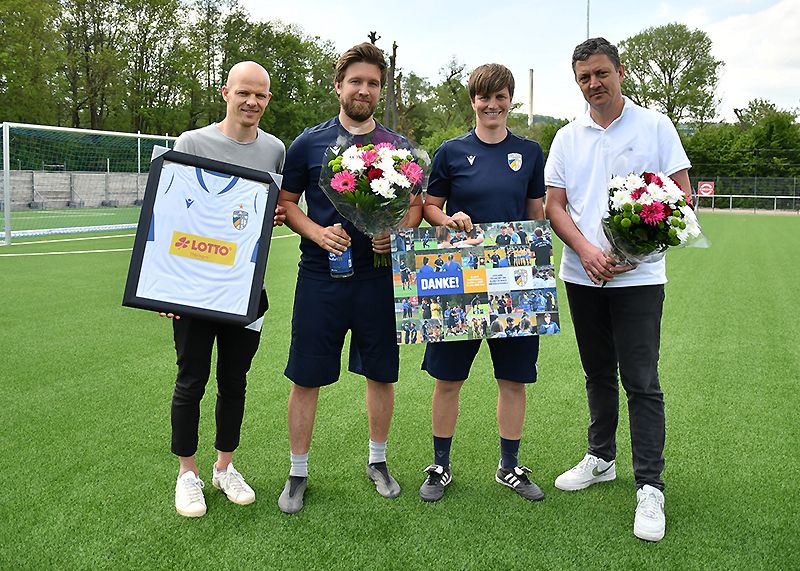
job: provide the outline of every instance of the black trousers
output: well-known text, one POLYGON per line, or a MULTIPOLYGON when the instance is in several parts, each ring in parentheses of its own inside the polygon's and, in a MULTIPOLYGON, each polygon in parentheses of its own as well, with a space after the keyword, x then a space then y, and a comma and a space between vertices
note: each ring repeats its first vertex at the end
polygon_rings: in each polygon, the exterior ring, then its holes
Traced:
POLYGON ((585 377, 590 417, 588 432, 588 452, 609 462, 616 457, 616 434, 619 410, 619 396, 617 372, 627 395, 634 472, 637 488, 647 484, 662 490, 664 486, 661 476, 664 466, 665 420, 663 395, 659 384, 658 367, 660 340, 660 326, 664 296, 664 285, 615 288, 611 287, 601 288, 566 283, 566 289, 585 377))
POLYGON ((173 320, 174 339, 177 356, 178 372, 171 407, 172 438, 171 449, 174 454, 180 456, 193 456, 197 450, 200 405, 210 373, 213 343, 217 341, 217 363, 216 372, 217 384, 215 449, 225 452, 233 452, 239 445, 241 424, 243 419, 246 387, 246 377, 259 344, 260 333, 240 326, 223 324, 202 319, 185 316, 178 320, 173 320))

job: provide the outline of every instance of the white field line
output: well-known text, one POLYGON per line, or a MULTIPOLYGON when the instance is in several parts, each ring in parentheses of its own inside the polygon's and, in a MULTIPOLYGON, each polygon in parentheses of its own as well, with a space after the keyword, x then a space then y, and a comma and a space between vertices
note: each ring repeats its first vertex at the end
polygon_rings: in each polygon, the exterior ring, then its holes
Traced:
POLYGON ((132 237, 136 234, 118 234, 120 235, 102 236, 96 236, 76 238, 47 240, 24 242, 15 242, 11 245, 27 245, 48 243, 77 241, 90 240, 110 239, 124 237, 132 237))
MULTIPOLYGON (((0 254, 0 257, 20 257, 35 256, 58 255, 78 254, 97 253, 120 252, 128 252, 132 251, 132 248, 120 248, 118 249, 92 250, 69 251, 51 252, 10 253, 8 254, 0 254)), ((272 239, 280 239, 285 238, 298 237, 298 234, 291 234, 279 236, 273 236, 272 239)), ((41 243, 43 242, 32 242, 34 244, 41 243)), ((72 240, 81 240, 79 239, 69 239, 72 240)), ((125 235, 129 237, 134 235, 125 235)), ((97 237, 94 239, 98 239, 102 237, 97 237)), ((66 242, 70 240, 62 240, 66 242)))
POLYGON ((35 252, 29 253, 7 254, 0 254, 0 257, 18 257, 35 256, 58 255, 79 254, 94 253, 117 252, 127 252, 132 251, 132 248, 125 248, 121 249, 95 250, 72 251, 50 252, 35 252))
MULTIPOLYGON (((13 216, 13 221, 24 220, 34 220, 49 217, 71 217, 80 216, 87 217, 87 213, 84 211, 76 211, 72 212, 45 212, 33 214, 17 215, 13 216)), ((92 217, 107 216, 117 216, 117 212, 97 212, 91 214, 92 217)))

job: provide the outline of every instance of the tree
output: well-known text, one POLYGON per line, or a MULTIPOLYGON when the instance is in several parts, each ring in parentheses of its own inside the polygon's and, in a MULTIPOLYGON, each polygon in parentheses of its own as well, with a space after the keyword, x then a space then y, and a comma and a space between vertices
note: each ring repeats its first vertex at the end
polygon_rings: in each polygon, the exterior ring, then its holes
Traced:
POLYGON ((124 53, 129 64, 125 74, 127 86, 126 95, 127 124, 121 127, 144 132, 175 132, 184 126, 178 127, 174 118, 176 109, 181 107, 180 99, 181 91, 177 79, 179 75, 179 45, 183 32, 178 16, 179 0, 127 0, 124 4, 130 23, 126 36, 124 53))
POLYGON ((719 79, 718 72, 724 63, 711 55, 711 41, 705 32, 698 30, 691 30, 683 24, 672 23, 664 26, 650 28, 620 43, 621 58, 625 68, 625 75, 622 87, 624 93, 639 105, 654 108, 666 114, 674 124, 687 120, 702 123, 709 121, 715 116, 718 102, 714 94, 719 79))
POLYGON ((80 127, 83 119, 88 118, 88 126, 94 130, 106 127, 105 120, 111 109, 116 107, 123 92, 123 71, 127 64, 121 50, 122 40, 127 24, 126 15, 119 5, 111 0, 63 0, 59 20, 60 31, 63 35, 66 54, 65 78, 69 87, 72 127, 80 127))
POLYGON ((55 21, 59 8, 57 0, 1 0, 0 5, 0 109, 2 113, 0 120, 6 121, 58 123, 58 100, 54 83, 59 59, 61 55, 55 21), (31 104, 34 97, 36 104, 31 104))

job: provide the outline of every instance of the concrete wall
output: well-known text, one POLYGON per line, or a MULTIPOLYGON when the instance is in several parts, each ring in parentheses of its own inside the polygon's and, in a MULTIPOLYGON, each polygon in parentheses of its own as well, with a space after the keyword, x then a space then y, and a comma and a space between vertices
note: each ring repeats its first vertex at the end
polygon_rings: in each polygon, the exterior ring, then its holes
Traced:
MULTIPOLYGON (((29 208, 32 202, 41 203, 47 208, 66 208, 71 201, 86 207, 99 207, 106 201, 114 201, 120 206, 130 205, 143 197, 148 175, 131 173, 44 172, 32 171, 10 171, 12 210, 29 208)), ((0 193, 0 203, 2 203, 2 193, 0 193)))

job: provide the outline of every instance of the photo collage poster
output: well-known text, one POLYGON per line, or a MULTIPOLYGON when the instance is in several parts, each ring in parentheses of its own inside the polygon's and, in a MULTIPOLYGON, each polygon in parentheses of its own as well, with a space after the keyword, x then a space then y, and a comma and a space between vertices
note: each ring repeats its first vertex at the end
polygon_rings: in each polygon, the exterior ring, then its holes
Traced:
POLYGON ((445 227, 429 227, 401 229, 392 234, 392 261, 397 341, 399 345, 560 333, 560 328, 552 250, 552 232, 547 220, 476 224, 470 232, 458 231, 445 227))

